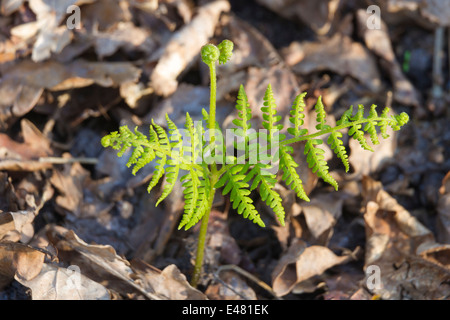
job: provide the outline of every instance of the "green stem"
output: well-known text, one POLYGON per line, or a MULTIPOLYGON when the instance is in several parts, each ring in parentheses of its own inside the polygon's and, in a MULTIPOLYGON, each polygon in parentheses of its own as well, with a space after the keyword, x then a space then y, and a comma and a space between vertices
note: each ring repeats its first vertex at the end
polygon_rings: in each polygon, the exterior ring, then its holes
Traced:
POLYGON ((210 213, 212 209, 213 202, 216 190, 214 186, 217 182, 217 177, 212 175, 211 186, 208 202, 208 209, 205 213, 202 219, 199 234, 197 247, 197 251, 194 269, 193 275, 191 281, 191 285, 195 288, 198 284, 202 270, 204 256, 204 252, 208 225, 210 213))
POLYGON ((386 118, 376 117, 378 118, 365 119, 357 120, 342 124, 338 126, 316 132, 315 133, 302 136, 293 138, 280 142, 280 145, 286 145, 298 142, 307 140, 336 131, 355 125, 376 121, 382 121, 391 120, 386 118))
MULTIPOLYGON (((210 92, 210 99, 209 122, 209 130, 211 137, 211 144, 213 145, 215 141, 215 135, 214 131, 216 128, 216 87, 217 89, 216 80, 216 69, 215 62, 208 64, 210 71, 210 79, 211 83, 210 92)), ((211 173, 214 175, 217 171, 216 163, 214 161, 211 165, 211 173)))
MULTIPOLYGON (((216 189, 215 186, 220 176, 218 175, 216 163, 212 162, 210 172, 211 172, 210 179, 211 184, 208 202, 208 209, 202 219, 198 238, 196 258, 193 275, 191 280, 191 284, 193 287, 197 287, 202 270, 207 231, 208 227, 210 212, 211 212, 216 189)), ((210 97, 209 124, 208 128, 211 136, 211 143, 213 144, 215 140, 214 131, 216 127, 216 73, 215 61, 208 64, 210 71, 210 82, 211 80, 210 97)))

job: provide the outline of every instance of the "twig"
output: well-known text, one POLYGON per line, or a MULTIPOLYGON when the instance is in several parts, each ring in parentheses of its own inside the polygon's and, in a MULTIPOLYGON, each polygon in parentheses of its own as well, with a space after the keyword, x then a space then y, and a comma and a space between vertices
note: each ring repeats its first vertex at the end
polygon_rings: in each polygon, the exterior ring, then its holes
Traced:
MULTIPOLYGON (((247 278, 255 283, 265 290, 267 291, 278 300, 282 299, 276 295, 276 294, 270 286, 243 269, 235 265, 224 265, 219 267, 215 274, 218 279, 220 279, 219 274, 221 273, 220 272, 229 270, 234 271, 247 278)), ((232 288, 229 288, 232 290, 238 294, 238 295, 242 296, 242 295, 238 293, 232 288)), ((230 287, 222 281, 221 282, 228 287, 230 287)))
POLYGON ((94 164, 94 165, 98 163, 98 159, 96 158, 70 158, 50 157, 42 157, 38 159, 40 163, 62 164, 73 163, 77 162, 85 164, 94 164))

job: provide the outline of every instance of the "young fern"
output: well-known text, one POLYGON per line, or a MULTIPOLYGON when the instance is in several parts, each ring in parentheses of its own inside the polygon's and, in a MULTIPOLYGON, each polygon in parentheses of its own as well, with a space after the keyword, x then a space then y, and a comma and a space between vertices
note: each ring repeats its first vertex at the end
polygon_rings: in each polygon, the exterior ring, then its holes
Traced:
POLYGON ((167 131, 152 120, 148 137, 137 130, 132 131, 124 126, 102 138, 102 145, 118 150, 118 156, 123 156, 128 149, 133 149, 126 166, 133 166, 132 173, 136 174, 141 168, 154 160, 157 164, 147 190, 151 191, 165 175, 162 193, 157 201, 156 206, 171 193, 177 180, 182 182, 185 205, 179 227, 187 230, 201 221, 196 261, 191 283, 195 286, 200 276, 208 221, 216 189, 223 188, 222 193, 229 196, 233 208, 239 214, 262 227, 266 226, 252 200, 251 193, 257 189, 260 197, 273 212, 280 224, 284 226, 285 212, 280 194, 275 189, 278 178, 301 199, 309 201, 298 171, 299 164, 294 161, 292 144, 301 141, 305 142, 304 154, 307 155, 307 162, 313 173, 338 190, 338 182, 330 175, 328 165, 324 157, 324 151, 320 146, 325 143, 319 136, 328 135, 327 142, 347 172, 350 166, 341 130, 348 128, 348 135, 359 142, 362 148, 372 151, 365 134, 367 133, 373 145, 380 143, 377 132, 377 126, 383 139, 388 138, 387 130, 388 126, 397 131, 409 121, 408 114, 389 115, 390 110, 386 107, 379 116, 375 104, 371 106, 368 116, 364 118, 364 106, 360 105, 354 116, 352 106, 345 111, 334 127, 326 123, 327 116, 320 96, 315 106, 316 118, 316 132, 310 133, 304 126, 306 92, 299 94, 294 100, 289 115, 289 126, 286 130, 289 138, 282 131, 285 127, 281 123, 282 117, 277 114, 277 108, 272 88, 268 86, 264 96, 264 103, 261 109, 263 114, 262 129, 257 131, 251 128, 250 122, 252 115, 244 87, 240 85, 236 105, 238 117, 231 122, 237 127, 231 129, 233 134, 239 141, 233 145, 238 152, 238 156, 228 155, 223 138, 225 136, 215 118, 215 104, 216 86, 215 71, 216 63, 224 64, 231 58, 233 43, 227 39, 217 46, 209 44, 202 48, 202 61, 209 66, 211 78, 211 95, 209 112, 203 109, 202 114, 207 130, 204 129, 202 120, 195 123, 187 112, 185 129, 180 130, 166 114, 167 131), (277 178, 278 170, 282 174, 277 178))

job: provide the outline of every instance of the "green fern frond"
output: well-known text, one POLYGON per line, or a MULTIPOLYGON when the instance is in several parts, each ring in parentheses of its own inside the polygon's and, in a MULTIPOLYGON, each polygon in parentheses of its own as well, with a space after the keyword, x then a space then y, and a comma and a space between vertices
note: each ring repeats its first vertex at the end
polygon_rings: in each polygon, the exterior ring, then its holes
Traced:
MULTIPOLYGON (((378 145, 380 143, 378 138, 378 134, 376 130, 377 121, 375 120, 374 120, 369 122, 365 125, 364 130, 365 131, 370 134, 369 135, 371 140, 374 145, 378 145)), ((374 119, 378 117, 378 115, 376 109, 376 105, 372 105, 367 119, 374 119)))
POLYGON ((295 137, 299 137, 308 133, 308 129, 300 129, 304 122, 305 115, 304 112, 305 105, 304 98, 306 95, 306 91, 296 96, 291 109, 290 114, 289 120, 294 126, 287 129, 288 133, 289 133, 295 137))
POLYGON ((244 89, 242 84, 239 89, 238 95, 236 103, 236 108, 238 111, 238 118, 233 120, 232 123, 238 127, 234 129, 234 134, 242 139, 234 145, 237 150, 243 150, 244 152, 243 159, 238 159, 238 163, 241 163, 241 161, 247 159, 249 155, 249 143, 251 136, 251 132, 248 131, 251 129, 251 122, 252 114, 251 109, 249 105, 247 96, 244 89))
POLYGON ((345 171, 348 172, 350 167, 347 152, 342 140, 340 139, 343 137, 342 133, 338 131, 333 131, 328 138, 327 142, 336 155, 342 162, 345 168, 345 171))
MULTIPOLYGON (((261 200, 265 202, 274 212, 278 219, 281 225, 284 226, 285 212, 284 208, 282 205, 282 199, 279 193, 274 190, 273 189, 277 180, 276 179, 276 174, 272 174, 269 170, 273 167, 271 165, 258 163, 246 174, 246 178, 242 182, 247 182, 253 179, 252 186, 251 184, 250 191, 251 191, 259 187, 259 193, 261 197, 261 200)), ((243 172, 247 171, 244 168, 243 172)))
POLYGON ((184 208, 184 214, 178 228, 180 230, 184 225, 186 230, 187 230, 196 224, 203 216, 209 208, 208 206, 209 190, 210 190, 209 183, 209 179, 203 179, 201 174, 192 169, 188 173, 180 179, 183 183, 184 191, 183 189, 185 203, 184 208))
POLYGON ((355 116, 350 119, 354 122, 352 122, 352 125, 349 130, 348 134, 358 141, 362 148, 366 150, 373 151, 373 150, 368 144, 364 136, 364 131, 361 130, 362 125, 358 121, 364 119, 364 106, 359 104, 358 109, 358 110, 355 116))
POLYGON ((217 46, 220 52, 219 60, 219 64, 224 64, 228 61, 230 60, 234 46, 233 42, 229 40, 225 39, 217 46))
POLYGON ((182 153, 182 144, 181 135, 177 127, 170 119, 166 113, 166 118, 168 125, 170 137, 170 141, 165 130, 160 127, 156 127, 161 141, 165 142, 165 144, 171 152, 171 158, 167 160, 166 177, 165 175, 166 182, 163 188, 162 194, 156 203, 156 207, 161 202, 171 193, 178 178, 180 167, 180 162, 173 159, 178 159, 183 158, 182 153))
POLYGON ((202 126, 199 121, 196 128, 192 119, 188 112, 186 115, 185 129, 186 128, 189 135, 189 138, 186 145, 183 146, 183 150, 189 153, 191 158, 185 157, 188 164, 196 163, 201 160, 199 158, 201 152, 202 142, 202 126))
POLYGON ((322 102, 322 98, 320 95, 315 106, 315 112, 317 113, 316 122, 317 122, 316 129, 319 130, 327 130, 331 128, 329 125, 326 125, 326 113, 325 108, 322 102))
MULTIPOLYGON (((156 155, 161 159, 156 160, 157 165, 154 172, 151 180, 147 188, 147 192, 150 193, 152 189, 156 186, 165 173, 165 166, 167 161, 167 157, 165 153, 156 151, 156 155)), ((152 121, 154 123, 150 127, 150 135, 156 144, 162 147, 162 149, 168 150, 168 140, 166 139, 166 135, 164 129, 157 125, 152 121), (160 134, 165 144, 161 145, 160 134), (159 131, 160 135, 157 135, 159 131)))
POLYGON ((349 107, 349 109, 344 112, 341 117, 336 123, 337 126, 345 125, 351 122, 351 120, 353 113, 353 105, 349 107))
POLYGON ((298 174, 296 169, 299 165, 295 161, 292 156, 293 148, 290 146, 285 145, 280 147, 279 152, 279 156, 280 160, 279 163, 280 168, 283 172, 282 179, 286 184, 292 190, 296 193, 299 198, 309 202, 310 200, 305 191, 303 185, 303 183, 298 174))
MULTIPOLYGON (((206 164, 210 164, 214 162, 219 163, 226 163, 226 146, 224 142, 224 138, 219 123, 215 120, 215 127, 214 132, 208 131, 208 134, 203 134, 204 138, 208 137, 209 141, 206 141, 206 139, 203 139, 203 159, 206 164), (216 151, 220 151, 217 154, 216 151)), ((206 127, 209 128, 210 124, 209 116, 208 112, 204 109, 202 109, 203 120, 204 119, 206 123, 206 127)))
POLYGON ((253 204, 253 200, 249 196, 251 192, 248 183, 242 181, 247 177, 241 172, 245 165, 238 164, 228 170, 226 170, 220 180, 216 183, 215 188, 220 188, 224 186, 222 194, 225 195, 231 192, 230 199, 233 205, 233 209, 237 209, 238 213, 262 227, 266 226, 265 225, 253 204))
MULTIPOLYGON (((269 84, 265 92, 264 99, 263 97, 264 103, 264 107, 260 108, 263 113, 263 119, 262 126, 267 129, 269 133, 267 139, 269 148, 275 140, 275 135, 284 128, 283 124, 275 124, 280 121, 282 117, 279 115, 277 115, 277 106, 274 97, 271 85, 269 84)), ((282 140, 285 138, 282 134, 277 139, 282 140)))
POLYGON ((324 142, 320 139, 308 139, 306 143, 304 152, 307 157, 307 161, 309 168, 311 168, 313 173, 316 173, 318 177, 322 178, 326 182, 330 184, 337 190, 338 186, 337 181, 329 174, 328 170, 329 168, 327 163, 324 159, 324 150, 318 147, 315 147, 315 145, 319 145, 324 142))

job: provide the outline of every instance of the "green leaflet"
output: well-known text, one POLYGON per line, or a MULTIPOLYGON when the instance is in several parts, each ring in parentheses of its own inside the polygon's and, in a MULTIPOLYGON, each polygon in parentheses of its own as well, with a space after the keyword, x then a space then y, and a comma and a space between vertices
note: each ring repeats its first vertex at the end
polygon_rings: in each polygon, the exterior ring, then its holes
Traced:
POLYGON ((184 225, 186 230, 187 230, 196 224, 201 219, 208 209, 209 188, 209 180, 202 178, 203 173, 198 173, 195 169, 191 169, 188 173, 179 180, 183 181, 185 205, 184 206, 184 214, 178 228, 180 230, 184 225))
POLYGON ((363 129, 362 131, 361 129, 362 125, 358 121, 362 120, 364 117, 364 106, 360 105, 359 104, 358 109, 358 110, 355 116, 350 119, 354 121, 353 122, 349 130, 348 134, 358 141, 363 149, 371 151, 373 151, 372 147, 370 147, 365 138, 363 129))
POLYGON ((282 178, 281 178, 286 184, 289 187, 295 192, 299 198, 309 202, 310 200, 305 191, 303 185, 303 183, 296 169, 299 165, 296 163, 291 154, 293 152, 293 148, 290 146, 282 146, 280 149, 280 159, 279 166, 280 164, 280 169, 283 173, 282 178))
MULTIPOLYGON (((163 191, 161 195, 156 204, 157 207, 171 192, 178 178, 180 167, 180 162, 175 160, 174 159, 183 157, 182 148, 182 144, 181 135, 178 130, 176 126, 170 119, 166 113, 166 120, 168 124, 170 136, 170 141, 171 159, 167 160, 166 177, 166 183, 163 188, 163 191)), ((168 140, 166 132, 160 128, 162 133, 163 138, 168 140)))
POLYGON ((241 172, 245 165, 240 165, 238 164, 226 171, 224 173, 220 180, 216 183, 215 187, 218 188, 224 187, 222 194, 225 195, 230 193, 230 199, 233 205, 233 209, 237 209, 238 214, 241 214, 245 218, 250 220, 262 227, 266 226, 265 225, 253 204, 253 200, 249 196, 251 192, 248 183, 243 181, 247 176, 241 172))
MULTIPOLYGON (((273 210, 279 221, 282 226, 284 226, 285 211, 282 205, 282 199, 278 192, 273 189, 277 180, 276 179, 276 175, 271 173, 269 170, 272 169, 272 166, 265 164, 258 163, 248 172, 247 172, 243 182, 247 182, 253 179, 253 182, 250 188, 250 192, 251 191, 259 187, 259 192, 262 200, 273 210)), ((244 167, 242 171, 244 174, 247 170, 244 165, 244 167)))
POLYGON ((263 113, 263 119, 262 126, 268 131, 267 140, 267 146, 271 147, 272 143, 277 142, 285 138, 285 136, 277 136, 277 133, 282 130, 284 126, 281 124, 275 124, 280 121, 282 117, 279 115, 277 115, 277 108, 274 97, 272 89, 270 83, 265 91, 264 100, 264 107, 260 108, 263 113))
POLYGON ((303 126, 305 117, 304 110, 305 106, 304 97, 306 96, 306 92, 297 95, 294 101, 292 106, 292 110, 290 111, 290 115, 289 120, 293 126, 287 129, 288 133, 289 133, 295 137, 299 137, 307 134, 308 130, 306 129, 301 129, 301 126, 303 126))
POLYGON ((324 159, 324 150, 320 148, 315 146, 323 143, 323 141, 319 139, 308 139, 305 146, 304 153, 307 157, 308 166, 311 168, 313 173, 315 173, 326 182, 332 185, 337 191, 338 185, 335 179, 329 174, 328 169, 329 168, 326 161, 324 159))

